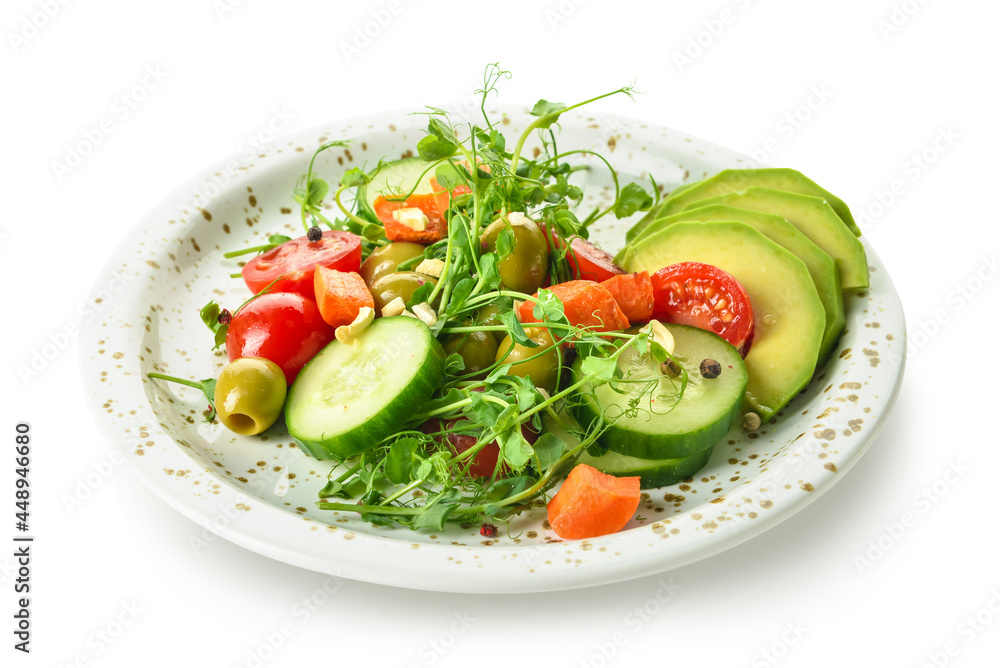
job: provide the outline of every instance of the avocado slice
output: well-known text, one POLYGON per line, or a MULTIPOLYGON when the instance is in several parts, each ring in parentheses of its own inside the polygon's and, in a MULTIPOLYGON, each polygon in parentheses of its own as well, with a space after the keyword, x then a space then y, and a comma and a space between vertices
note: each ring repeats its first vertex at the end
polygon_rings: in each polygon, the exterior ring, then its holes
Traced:
MULTIPOLYGON (((861 236, 861 232, 845 202, 820 186, 797 170, 785 168, 763 168, 759 169, 727 169, 703 180, 681 186, 670 193, 669 197, 663 201, 653 218, 645 217, 646 225, 653 220, 675 214, 688 207, 695 201, 707 199, 752 187, 759 187, 824 198, 841 220, 855 236, 861 236)), ((628 240, 637 236, 633 234, 628 240)))
MULTIPOLYGON (((691 209, 653 222, 637 235, 632 243, 636 243, 676 222, 697 221, 734 221, 746 223, 792 253, 805 263, 823 304, 826 323, 818 358, 820 364, 834 348, 845 326, 846 321, 841 290, 840 275, 836 264, 832 258, 785 219, 777 215, 722 205, 709 205, 691 209)), ((620 256, 615 262, 621 262, 620 256)))
POLYGON ((836 261, 840 273, 841 285, 844 290, 868 288, 869 284, 867 258, 862 242, 849 231, 826 201, 820 198, 800 194, 757 187, 750 187, 745 190, 731 193, 693 203, 689 209, 713 205, 723 205, 753 210, 782 216, 836 261))
POLYGON ((825 311, 805 263, 746 223, 715 221, 710 222, 677 222, 635 243, 625 255, 624 270, 654 272, 666 266, 687 261, 698 261, 716 266, 733 275, 748 292, 754 312, 755 326, 753 343, 744 361, 748 372, 746 404, 767 421, 809 383, 816 366, 825 328, 825 311))

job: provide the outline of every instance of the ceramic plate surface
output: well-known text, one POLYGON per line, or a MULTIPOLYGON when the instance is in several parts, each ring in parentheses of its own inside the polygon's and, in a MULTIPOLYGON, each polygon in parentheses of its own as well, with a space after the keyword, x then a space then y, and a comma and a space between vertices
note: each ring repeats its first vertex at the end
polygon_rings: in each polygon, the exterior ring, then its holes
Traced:
MULTIPOLYGON (((412 154, 427 120, 400 110, 307 130, 216 164, 177 190, 139 222, 110 258, 90 297, 96 317, 86 323, 80 341, 85 394, 111 447, 120 449, 144 482, 170 505, 205 528, 205 542, 217 536, 283 562, 352 579, 427 590, 474 592, 532 592, 596 585, 665 571, 733 547, 791 516, 833 485, 866 451, 887 418, 901 382, 906 341, 901 306, 886 271, 870 247, 871 289, 845 294, 847 329, 832 357, 808 387, 769 424, 753 434, 736 428, 716 447, 709 465, 688 483, 645 492, 636 517, 619 533, 586 541, 561 541, 545 524, 544 507, 522 515, 512 523, 510 534, 484 540, 475 527, 430 533, 374 526, 355 517, 317 510, 314 504, 331 468, 302 454, 283 429, 273 428, 263 437, 241 437, 201 419, 206 403, 197 391, 145 378, 153 370, 193 379, 215 377, 227 362, 224 352, 210 350, 211 336, 199 319, 199 309, 211 299, 234 309, 250 295, 241 280, 229 278, 239 265, 222 257, 223 252, 264 242, 270 233, 303 234, 292 190, 318 144, 331 139, 354 139, 351 148, 327 151, 316 162, 319 175, 334 183, 347 168, 412 154)), ((591 113, 563 115, 558 147, 599 149, 620 172, 623 183, 652 174, 668 188, 730 167, 750 166, 740 155, 672 130, 627 118, 591 113)), ((596 162, 581 176, 588 206, 613 197, 607 172, 596 162)), ((497 107, 494 112, 510 144, 530 120, 525 107, 497 107)), ((616 252, 633 220, 606 222, 593 236, 605 248, 616 252)))

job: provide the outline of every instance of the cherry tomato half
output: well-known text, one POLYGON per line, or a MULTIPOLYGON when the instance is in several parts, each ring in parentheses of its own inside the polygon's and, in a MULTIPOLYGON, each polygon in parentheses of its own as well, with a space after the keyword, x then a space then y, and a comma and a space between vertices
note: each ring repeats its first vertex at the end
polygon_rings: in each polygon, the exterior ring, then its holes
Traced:
MULTIPOLYGON (((470 475, 476 477, 492 477, 500 458, 500 449, 497 440, 484 445, 475 455, 468 469, 470 475)), ((448 443, 457 456, 476 445, 477 438, 467 434, 451 433, 446 436, 448 443)), ((420 427, 426 433, 432 433, 442 429, 442 423, 438 418, 433 418, 420 427)), ((525 439, 532 445, 537 441, 538 435, 530 426, 522 425, 521 430, 525 439)), ((466 419, 444 421, 443 428, 449 430, 457 428, 462 430, 464 422, 467 427, 471 422, 466 419)), ((498 473, 498 477, 504 477, 511 472, 506 465, 502 465, 498 473)))
POLYGON ((360 269, 362 251, 360 237, 345 231, 331 230, 325 232, 319 241, 311 242, 304 236, 291 240, 252 259, 243 267, 242 276, 247 286, 255 295, 278 279, 268 292, 295 292, 310 298, 314 296, 314 270, 317 265, 345 272, 356 272, 360 269))
MULTIPOLYGON (((474 457, 468 469, 470 475, 477 477, 492 477, 500 457, 499 445, 494 441, 483 446, 474 457)), ((448 441, 454 449, 456 454, 460 454, 476 445, 477 438, 469 435, 453 433, 447 436, 448 441)), ((447 422, 447 428, 462 428, 461 422, 469 422, 462 420, 452 421, 447 422)), ((502 467, 498 475, 502 477, 509 472, 506 467, 502 467)))
POLYGON ((572 251, 567 257, 571 267, 579 273, 579 279, 600 282, 607 280, 616 275, 624 274, 626 272, 614 263, 613 255, 601 249, 582 237, 573 237, 570 247, 572 251))
POLYGON ((712 265, 696 262, 685 262, 663 268, 651 276, 654 294, 654 318, 666 322, 689 325, 715 333, 729 342, 745 356, 752 342, 754 327, 754 315, 749 297, 740 283, 728 273, 712 265))
POLYGON ((303 366, 334 338, 335 330, 324 322, 314 301, 294 292, 280 292, 265 294, 249 302, 233 316, 227 332, 226 347, 230 362, 241 357, 261 357, 276 363, 283 371, 286 381, 291 384, 303 366))

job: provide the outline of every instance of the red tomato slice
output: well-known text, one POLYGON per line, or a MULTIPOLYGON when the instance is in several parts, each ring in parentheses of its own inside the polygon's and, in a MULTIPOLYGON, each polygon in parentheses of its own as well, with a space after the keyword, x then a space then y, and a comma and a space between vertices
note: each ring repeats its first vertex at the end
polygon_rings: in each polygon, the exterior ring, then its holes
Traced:
MULTIPOLYGON (((567 254, 566 258, 574 274, 575 279, 601 282, 626 272, 614 263, 613 255, 599 248, 584 238, 575 236, 570 243, 571 252, 567 254)), ((549 250, 564 248, 565 240, 553 230, 549 235, 549 250)))
POLYGON ((335 330, 324 322, 316 303, 296 292, 278 292, 265 294, 249 302, 233 316, 227 331, 226 346, 229 361, 244 357, 262 357, 272 361, 281 368, 289 385, 293 382, 301 368, 327 344, 334 338, 335 330))
POLYGON ((613 255, 601 249, 582 237, 573 237, 570 248, 572 252, 566 257, 576 273, 578 270, 580 279, 601 282, 616 276, 626 272, 614 263, 613 255))
POLYGON ((360 269, 362 251, 360 238, 350 232, 331 230, 325 232, 319 241, 311 242, 304 236, 291 240, 252 259, 243 267, 242 276, 248 288, 256 294, 278 279, 269 292, 295 292, 310 298, 314 296, 314 270, 317 265, 345 272, 356 272, 360 269))
MULTIPOLYGON (((602 282, 626 272, 615 264, 612 254, 608 253, 582 237, 574 236, 570 244, 571 252, 567 254, 566 259, 572 269, 575 279, 602 282)), ((553 250, 564 248, 566 240, 553 230, 547 233, 550 254, 553 250)), ((540 224, 543 232, 547 232, 544 224, 540 224)))
POLYGON ((754 315, 749 297, 740 283, 728 273, 712 265, 696 262, 685 262, 663 268, 651 276, 654 293, 654 308, 653 317, 665 322, 689 325, 713 332, 728 341, 744 355, 749 351, 754 332, 754 315))

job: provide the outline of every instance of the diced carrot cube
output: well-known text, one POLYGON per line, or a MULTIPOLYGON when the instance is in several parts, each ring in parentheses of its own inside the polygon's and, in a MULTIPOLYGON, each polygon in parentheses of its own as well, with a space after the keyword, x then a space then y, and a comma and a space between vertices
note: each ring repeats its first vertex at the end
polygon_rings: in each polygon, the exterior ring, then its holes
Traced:
POLYGON ((363 307, 374 307, 374 299, 362 277, 357 272, 342 272, 317 265, 314 276, 314 286, 316 302, 323 320, 332 327, 348 325, 354 321, 363 307))
POLYGON ((562 538, 571 539, 591 538, 616 532, 625 526, 635 513, 640 501, 640 480, 638 476, 621 478, 603 473, 585 464, 578 464, 569 474, 556 494, 550 501, 547 507, 548 521, 553 530, 562 538))
MULTIPOLYGON (((584 326, 600 332, 607 331, 619 331, 627 329, 631 324, 608 289, 600 283, 583 280, 572 280, 547 288, 562 302, 567 319, 573 326, 584 326)), ((519 310, 519 318, 523 323, 538 322, 533 313, 534 301, 524 301, 519 310)))
POLYGON ((402 241, 420 243, 426 245, 434 243, 444 238, 447 234, 447 223, 438 207, 438 200, 435 194, 412 195, 404 201, 398 200, 390 200, 380 195, 374 202, 374 209, 377 217, 384 227, 387 238, 391 241, 402 241), (419 230, 397 220, 393 214, 399 209, 419 208, 427 218, 425 229, 419 230))
POLYGON ((648 272, 644 272, 617 275, 600 283, 607 288, 614 298, 629 321, 634 323, 648 321, 652 317, 654 306, 654 293, 651 279, 648 272))

